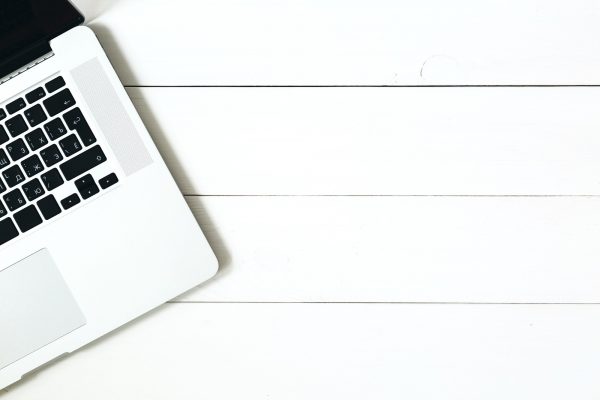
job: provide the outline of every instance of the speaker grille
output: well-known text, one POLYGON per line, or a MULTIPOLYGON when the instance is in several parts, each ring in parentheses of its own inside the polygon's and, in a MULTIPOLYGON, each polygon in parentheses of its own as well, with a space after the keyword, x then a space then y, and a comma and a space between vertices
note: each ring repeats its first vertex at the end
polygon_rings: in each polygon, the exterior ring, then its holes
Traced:
POLYGON ((135 127, 98 59, 94 58, 72 70, 72 75, 78 88, 86 101, 103 133, 127 176, 136 172, 151 164, 152 159, 138 133, 135 127))

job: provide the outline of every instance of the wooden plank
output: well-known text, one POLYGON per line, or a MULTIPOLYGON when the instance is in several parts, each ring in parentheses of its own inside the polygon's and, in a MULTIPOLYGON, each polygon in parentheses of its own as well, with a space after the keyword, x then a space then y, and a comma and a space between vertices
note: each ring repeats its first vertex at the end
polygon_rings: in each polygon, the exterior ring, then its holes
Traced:
POLYGON ((302 1, 244 0, 180 0, 116 1, 75 0, 89 18, 126 85, 330 85, 519 84, 600 84, 600 59, 597 55, 600 11, 596 0, 571 0, 566 7, 564 2, 527 0, 473 2, 468 0, 403 2, 392 0, 308 0, 302 1))
POLYGON ((429 400, 433 399, 460 400, 597 399, 600 395, 596 373, 600 368, 600 306, 513 306, 401 305, 213 304, 169 305, 10 389, 7 398, 21 400, 48 398, 65 400, 198 399, 363 399, 368 398, 429 400))
POLYGON ((185 301, 299 302, 553 302, 600 302, 600 252, 597 247, 600 234, 600 198, 557 197, 553 198, 471 197, 196 197, 187 199, 222 264, 221 270, 216 278, 179 299, 185 301))
POLYGON ((577 195, 600 194, 600 120, 598 116, 600 89, 593 87, 563 88, 137 88, 128 90, 184 193, 209 195, 250 194, 270 195, 375 194, 398 195, 432 194, 465 195, 577 195))

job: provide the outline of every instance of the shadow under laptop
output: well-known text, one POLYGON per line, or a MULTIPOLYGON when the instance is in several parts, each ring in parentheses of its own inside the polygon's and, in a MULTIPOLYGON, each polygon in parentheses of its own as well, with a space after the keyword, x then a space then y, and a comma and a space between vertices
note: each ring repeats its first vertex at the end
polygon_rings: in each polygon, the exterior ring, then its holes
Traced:
POLYGON ((73 0, 72 2, 85 17, 87 21, 91 21, 108 10, 115 3, 120 0, 73 0))

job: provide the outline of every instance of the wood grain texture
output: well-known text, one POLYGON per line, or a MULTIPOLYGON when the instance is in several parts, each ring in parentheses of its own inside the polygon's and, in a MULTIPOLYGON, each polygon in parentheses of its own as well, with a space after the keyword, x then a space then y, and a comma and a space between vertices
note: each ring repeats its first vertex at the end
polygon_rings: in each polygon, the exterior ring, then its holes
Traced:
POLYGON ((302 1, 244 0, 75 0, 90 20, 126 85, 320 85, 527 84, 600 84, 600 64, 598 38, 599 4, 593 0, 572 0, 566 5, 561 1, 461 1, 428 0, 416 2, 389 0, 308 0, 302 1))
POLYGON ((10 389, 5 398, 12 400, 49 399, 124 400, 269 399, 388 399, 501 400, 562 399, 594 400, 600 397, 596 373, 600 367, 600 306, 524 306, 430 305, 196 304, 169 305, 10 389))
POLYGON ((179 299, 183 301, 291 302, 600 302, 600 285, 598 241, 600 234, 600 198, 417 197, 194 197, 187 200, 221 261, 221 270, 217 277, 179 299))
POLYGON ((600 87, 563 88, 132 88, 128 91, 185 194, 224 195, 421 195, 579 195, 600 194, 600 134, 600 87))

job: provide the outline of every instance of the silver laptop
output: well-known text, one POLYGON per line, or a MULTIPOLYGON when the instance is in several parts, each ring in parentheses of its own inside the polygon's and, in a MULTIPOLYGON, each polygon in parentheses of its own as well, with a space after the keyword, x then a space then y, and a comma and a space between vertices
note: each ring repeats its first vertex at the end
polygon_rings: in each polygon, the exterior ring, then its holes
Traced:
POLYGON ((84 17, 66 0, 0 0, 0 389, 61 356, 70 353, 213 276, 219 268, 214 255, 91 29, 80 26, 84 17))

